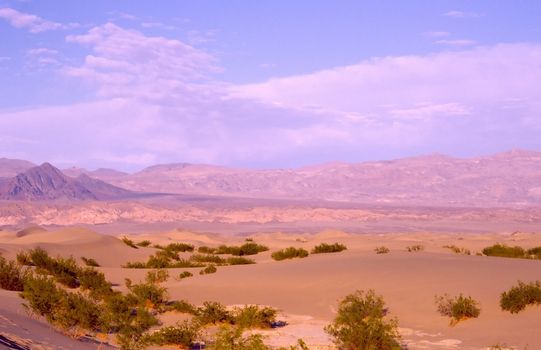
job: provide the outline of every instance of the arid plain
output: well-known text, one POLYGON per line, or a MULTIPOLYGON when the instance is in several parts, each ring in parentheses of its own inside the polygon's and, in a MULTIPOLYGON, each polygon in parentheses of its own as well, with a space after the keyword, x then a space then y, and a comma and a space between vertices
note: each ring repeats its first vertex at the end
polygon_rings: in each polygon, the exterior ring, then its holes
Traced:
MULTIPOLYGON (((474 160, 453 160, 441 156, 355 166, 373 169, 367 177, 379 182, 375 169, 382 169, 392 183, 413 182, 402 187, 404 194, 380 184, 362 200, 352 191, 362 179, 361 175, 343 174, 333 165, 310 170, 311 181, 329 190, 318 192, 318 185, 302 186, 303 177, 294 184, 281 182, 273 175, 241 171, 198 168, 195 175, 188 165, 178 166, 174 175, 169 165, 163 176, 173 185, 175 175, 182 189, 155 188, 151 181, 141 180, 129 186, 127 176, 103 171, 101 177, 75 177, 72 169, 61 171, 51 166, 11 168, 4 164, 3 197, 0 208, 0 252, 6 259, 15 259, 18 252, 41 247, 52 256, 73 257, 83 266, 82 257, 95 259, 108 280, 119 290, 126 290, 124 279, 143 280, 148 269, 123 268, 128 262, 144 262, 160 250, 152 246, 184 243, 199 247, 239 246, 250 240, 270 249, 249 257, 257 263, 248 265, 218 266, 217 273, 200 275, 201 267, 171 268, 165 285, 171 300, 186 300, 196 305, 211 300, 230 306, 250 304, 266 305, 279 309, 278 320, 286 322, 285 327, 256 331, 264 334, 266 343, 277 346, 292 345, 301 337, 311 349, 335 349, 323 328, 334 319, 340 299, 356 290, 374 290, 384 298, 390 316, 397 318, 402 339, 409 349, 486 349, 498 344, 518 349, 540 349, 541 307, 532 305, 516 315, 500 309, 499 296, 518 282, 541 280, 541 260, 493 257, 482 254, 483 249, 497 243, 528 248, 541 246, 541 210, 539 206, 540 158, 538 153, 521 151, 474 160), (480 316, 450 326, 450 318, 439 315, 435 301, 436 295, 462 293, 480 302, 480 316), (291 246, 310 250, 322 243, 346 245, 348 250, 281 261, 272 260, 271 253, 291 246), (123 237, 135 242, 150 241, 150 246, 133 248, 122 242, 123 237), (500 181, 514 164, 519 176, 500 181), (332 176, 342 179, 340 191, 331 190, 332 176), (179 279, 179 273, 190 270, 194 277, 179 279), (455 171, 456 162, 469 169, 467 173, 455 171), (388 253, 376 254, 377 247, 388 247, 388 253), (241 176, 258 177, 251 185, 241 176), (412 180, 413 172, 423 174, 423 179, 412 180), (263 194, 253 194, 256 187, 264 188, 263 194), (415 246, 423 246, 419 251, 407 251, 415 246), (273 188, 279 182, 284 191, 273 188), (288 188, 297 190, 287 197, 288 188), (535 167, 524 171, 524 164, 535 167)), ((44 321, 28 315, 17 292, 1 291, 0 319, 0 348, 93 348, 110 346, 73 340, 45 325, 44 321)), ((159 316, 164 326, 173 324, 187 316, 167 311, 159 316)), ((194 253, 184 252, 179 257, 187 259, 194 253)))

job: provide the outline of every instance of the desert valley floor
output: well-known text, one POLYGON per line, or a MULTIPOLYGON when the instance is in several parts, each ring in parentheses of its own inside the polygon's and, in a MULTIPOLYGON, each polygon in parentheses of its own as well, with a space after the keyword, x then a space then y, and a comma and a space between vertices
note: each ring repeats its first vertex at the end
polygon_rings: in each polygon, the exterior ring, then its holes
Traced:
MULTIPOLYGON (((120 266, 130 261, 144 261, 157 250, 151 247, 134 249, 123 243, 118 237, 126 235, 135 241, 150 240, 154 245, 180 242, 192 244, 196 247, 241 244, 248 238, 271 249, 254 256, 257 264, 240 266, 220 266, 216 274, 198 275, 200 268, 172 269, 166 285, 172 300, 184 299, 197 305, 207 300, 218 301, 227 305, 253 304, 268 305, 280 310, 279 319, 288 323, 285 327, 264 331, 268 343, 279 345, 294 344, 298 337, 304 339, 311 349, 334 349, 322 328, 330 322, 335 314, 338 300, 358 289, 373 289, 383 296, 391 316, 398 317, 401 334, 409 349, 483 349, 495 344, 505 344, 521 349, 541 349, 541 338, 538 331, 541 327, 540 307, 530 307, 518 314, 503 312, 499 306, 499 295, 518 281, 541 280, 541 261, 477 256, 482 249, 497 242, 528 247, 541 246, 541 236, 534 232, 505 232, 471 233, 456 232, 358 233, 329 230, 318 232, 273 232, 244 234, 196 232, 182 229, 128 233, 104 234, 82 227, 45 228, 32 227, 21 231, 6 229, 0 232, 0 252, 7 258, 14 258, 18 251, 39 246, 56 256, 90 257, 98 261, 107 278, 122 290, 125 278, 143 279, 146 271, 142 269, 125 269, 120 266), (480 318, 467 320, 450 327, 449 319, 438 315, 434 301, 435 295, 464 293, 481 302, 480 318), (310 255, 306 258, 278 261, 271 259, 270 252, 290 246, 302 247, 308 250, 321 242, 346 244, 348 250, 339 253, 310 255), (444 245, 468 249, 472 255, 454 253, 444 245), (193 271, 194 277, 181 280, 175 277, 183 270, 193 271), (387 254, 376 254, 373 249, 378 246, 387 246, 391 251, 387 254), (424 251, 408 252, 405 247, 423 244, 424 251)), ((63 337, 41 321, 28 317, 16 292, 0 291, 0 349, 98 348, 92 341, 82 342, 63 337)), ((173 324, 182 317, 177 314, 167 313, 161 316, 163 324, 173 324)))

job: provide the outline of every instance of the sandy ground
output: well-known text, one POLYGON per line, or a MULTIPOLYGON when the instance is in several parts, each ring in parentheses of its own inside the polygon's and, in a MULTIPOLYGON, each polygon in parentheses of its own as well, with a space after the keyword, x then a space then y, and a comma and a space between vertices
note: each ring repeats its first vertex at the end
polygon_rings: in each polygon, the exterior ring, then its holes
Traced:
MULTIPOLYGON (((354 234, 335 231, 327 231, 316 234, 270 233, 250 235, 256 242, 270 246, 271 251, 290 246, 310 248, 322 242, 346 244, 349 250, 340 253, 311 255, 307 258, 278 262, 271 259, 268 251, 255 256, 256 265, 219 267, 216 274, 202 276, 198 274, 199 269, 171 269, 167 285, 171 299, 184 299, 197 304, 207 300, 219 301, 227 305, 248 304, 270 305, 281 310, 280 319, 288 323, 286 327, 264 332, 270 344, 293 344, 299 337, 304 339, 312 349, 333 349, 322 328, 334 318, 338 300, 356 290, 373 289, 384 297, 391 315, 398 318, 401 332, 410 349, 482 349, 497 343, 505 343, 518 348, 541 349, 541 307, 531 307, 516 315, 501 311, 498 304, 500 294, 520 280, 526 281, 541 280, 541 261, 497 258, 474 255, 485 247, 497 242, 530 247, 541 245, 541 234, 533 233, 466 234, 454 233, 410 232, 402 234, 354 234), (445 293, 470 295, 480 302, 482 311, 478 319, 467 320, 455 326, 449 326, 449 320, 436 312, 434 297, 445 293), (453 245, 471 250, 472 255, 456 254, 442 246, 453 245), (405 247, 421 243, 425 248, 423 252, 409 253, 405 247), (194 277, 180 281, 176 277, 183 270, 192 270, 194 277), (389 254, 375 254, 374 248, 383 245, 391 250, 389 254)), ((94 258, 102 265, 101 269, 113 283, 123 285, 125 278, 142 279, 147 271, 119 268, 128 261, 143 261, 156 250, 152 248, 132 249, 113 236, 99 234, 83 228, 66 228, 54 231, 32 228, 18 232, 0 231, 0 253, 12 259, 19 250, 40 246, 57 255, 94 258)), ((155 243, 185 242, 197 245, 242 244, 245 237, 230 235, 204 234, 176 230, 167 232, 155 232, 129 236, 136 241, 148 239, 155 243)), ((14 293, 2 292, 0 307, 0 336, 8 320, 16 313, 22 323, 25 316, 18 313, 20 301, 14 293)), ((174 323, 181 316, 170 314, 164 316, 165 323, 174 323)), ((28 338, 14 331, 12 326, 10 334, 28 338)), ((4 346, 0 337, 0 349, 4 346)), ((27 322, 38 322, 29 318, 27 322)))

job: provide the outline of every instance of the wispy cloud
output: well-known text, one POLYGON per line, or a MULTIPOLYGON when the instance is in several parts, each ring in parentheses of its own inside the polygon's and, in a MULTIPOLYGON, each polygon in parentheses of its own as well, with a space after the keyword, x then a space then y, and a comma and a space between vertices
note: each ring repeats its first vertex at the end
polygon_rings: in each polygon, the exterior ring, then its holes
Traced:
POLYGON ((477 18, 485 16, 483 15, 485 14, 474 12, 467 12, 455 10, 454 10, 444 13, 444 16, 461 19, 466 18, 477 18))
POLYGON ((430 32, 425 32, 424 34, 429 37, 435 38, 439 38, 446 37, 450 36, 450 33, 446 31, 428 31, 430 32))
POLYGON ((462 47, 475 45, 478 43, 474 40, 466 39, 449 39, 447 40, 440 40, 436 41, 437 44, 441 44, 445 45, 462 47))
POLYGON ((1 18, 9 22, 13 27, 17 28, 26 29, 32 33, 38 33, 53 30, 64 29, 68 27, 60 23, 49 21, 41 18, 35 15, 26 13, 20 12, 14 9, 5 7, 7 8, 0 8, 0 18, 1 18))

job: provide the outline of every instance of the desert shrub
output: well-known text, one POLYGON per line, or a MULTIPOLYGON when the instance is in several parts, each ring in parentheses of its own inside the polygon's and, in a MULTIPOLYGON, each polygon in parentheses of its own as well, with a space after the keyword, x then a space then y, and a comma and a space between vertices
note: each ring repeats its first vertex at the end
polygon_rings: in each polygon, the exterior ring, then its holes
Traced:
POLYGON ((47 276, 39 275, 35 276, 31 274, 25 278, 23 292, 19 295, 27 302, 26 306, 30 308, 35 313, 41 316, 50 315, 62 297, 60 290, 55 284, 53 280, 47 276))
POLYGON ((375 254, 386 254, 390 252, 390 249, 384 246, 378 246, 380 247, 377 247, 373 250, 377 253, 375 254))
POLYGON ((532 248, 527 250, 527 254, 530 258, 537 259, 541 259, 541 246, 539 247, 532 248))
POLYGON ((518 246, 508 246, 504 244, 494 244, 493 246, 487 247, 482 250, 483 254, 489 256, 503 257, 514 258, 524 258, 526 253, 524 249, 518 246))
POLYGON ((200 253, 205 254, 215 254, 217 249, 205 246, 200 246, 197 251, 200 253))
POLYGON ((247 242, 240 246, 231 246, 221 245, 215 250, 215 254, 228 254, 236 256, 255 255, 261 252, 267 251, 268 247, 251 242, 247 242))
POLYGON ((81 259, 85 264, 86 266, 93 267, 100 267, 100 266, 95 259, 91 258, 81 257, 81 259))
POLYGON ((190 257, 190 261, 194 261, 200 263, 211 263, 219 265, 222 265, 226 263, 226 260, 217 255, 216 255, 195 254, 190 257))
POLYGON ((149 335, 145 336, 144 342, 147 344, 151 344, 160 346, 169 345, 175 345, 187 349, 191 347, 200 334, 200 327, 197 323, 185 321, 178 323, 174 326, 165 327, 158 330, 149 335))
POLYGON ((206 348, 209 350, 271 350, 271 348, 264 344, 262 336, 258 334, 254 334, 244 337, 240 328, 233 328, 228 326, 224 326, 219 329, 210 345, 206 348))
POLYGON ((436 296, 435 300, 437 307, 438 312, 443 316, 447 316, 451 318, 451 324, 453 325, 463 320, 471 318, 477 318, 481 312, 478 302, 472 298, 470 296, 466 297, 461 294, 459 296, 452 298, 447 295, 440 296, 436 296))
POLYGON ((516 349, 506 344, 496 343, 498 344, 491 345, 486 348, 488 350, 512 350, 516 349))
POLYGON ((254 239, 252 238, 246 238, 245 241, 248 242, 254 242, 254 239))
POLYGON ((194 315, 198 315, 198 311, 197 307, 190 303, 184 300, 179 300, 181 301, 175 301, 171 302, 166 305, 166 311, 172 311, 194 315))
POLYGON ((193 252, 194 250, 194 246, 189 244, 181 243, 171 243, 166 246, 162 248, 167 251, 179 253, 180 252, 193 252))
POLYGON ((276 319, 277 310, 273 308, 269 307, 260 307, 256 305, 248 305, 241 308, 235 308, 233 311, 233 323, 241 328, 271 328, 276 319))
POLYGON ((217 272, 217 268, 215 267, 216 266, 211 264, 199 272, 200 275, 211 274, 215 273, 217 272))
POLYGON ((79 269, 78 277, 81 289, 85 290, 89 290, 91 297, 95 299, 102 299, 109 295, 113 293, 112 287, 111 283, 107 281, 104 274, 92 268, 79 269))
POLYGON ((319 245, 318 245, 313 248, 311 252, 312 254, 327 253, 331 253, 340 252, 347 249, 345 245, 338 243, 331 244, 323 243, 319 245))
POLYGON ((3 289, 13 291, 22 291, 24 287, 24 281, 28 275, 28 270, 24 269, 13 261, 8 261, 4 258, 0 256, 0 288, 3 289))
POLYGON ((26 253, 20 253, 20 260, 26 260, 27 265, 36 266, 37 273, 48 274, 54 276, 56 281, 70 288, 75 288, 79 286, 79 283, 77 278, 78 268, 75 260, 71 257, 67 259, 61 258, 62 257, 54 258, 50 257, 46 251, 39 247, 31 250, 26 253))
POLYGON ((193 275, 191 272, 187 271, 183 271, 183 272, 179 274, 179 278, 182 279, 190 277, 194 276, 193 275))
POLYGON ((132 248, 136 249, 140 248, 134 243, 134 241, 125 236, 121 239, 123 243, 132 248))
POLYGON ((513 313, 517 313, 525 309, 529 305, 537 305, 541 304, 541 281, 526 283, 518 280, 518 285, 503 293, 502 294, 500 300, 500 307, 504 310, 513 313))
POLYGON ((442 247, 450 250, 456 254, 458 254, 471 255, 471 251, 468 249, 454 245, 446 245, 442 247))
POLYGON ((135 284, 134 285, 130 279, 126 279, 126 285, 129 290, 137 299, 139 305, 156 309, 160 309, 164 307, 167 300, 167 289, 159 285, 168 279, 168 272, 164 270, 157 270, 148 272, 144 283, 135 284))
POLYGON ((413 245, 411 246, 406 247, 406 250, 409 252, 417 252, 425 250, 423 245, 413 245))
POLYGON ((339 349, 364 350, 370 350, 374 349, 382 350, 401 349, 400 340, 400 336, 398 332, 398 321, 395 319, 387 319, 387 310, 383 298, 380 296, 376 295, 374 291, 370 290, 366 292, 362 291, 358 291, 345 297, 339 304, 338 313, 333 322, 329 325, 325 327, 325 331, 332 337, 335 344, 339 349))
POLYGON ((197 309, 197 313, 196 320, 203 325, 223 323, 229 323, 233 320, 231 315, 224 305, 218 302, 205 301, 202 306, 197 309))
POLYGON ((256 263, 254 260, 238 256, 240 257, 230 257, 226 259, 226 263, 229 265, 241 265, 254 264, 256 263))
POLYGON ((138 246, 141 247, 148 247, 152 244, 151 241, 147 240, 142 240, 144 241, 141 241, 135 244, 138 246))
POLYGON ((271 256, 274 260, 279 261, 287 259, 298 258, 304 258, 308 256, 309 255, 308 251, 302 248, 289 247, 272 253, 271 256))
POLYGON ((28 253, 24 251, 20 252, 16 255, 16 260, 18 264, 28 266, 33 266, 32 260, 31 259, 28 253))
POLYGON ((53 316, 51 322, 62 329, 71 333, 78 334, 84 334, 86 330, 96 332, 101 329, 101 311, 97 303, 87 298, 81 294, 62 291, 60 301, 55 307, 53 313, 49 316, 53 316))
POLYGON ((142 269, 147 268, 147 264, 144 262, 127 262, 126 264, 122 265, 123 268, 127 268, 142 269))

